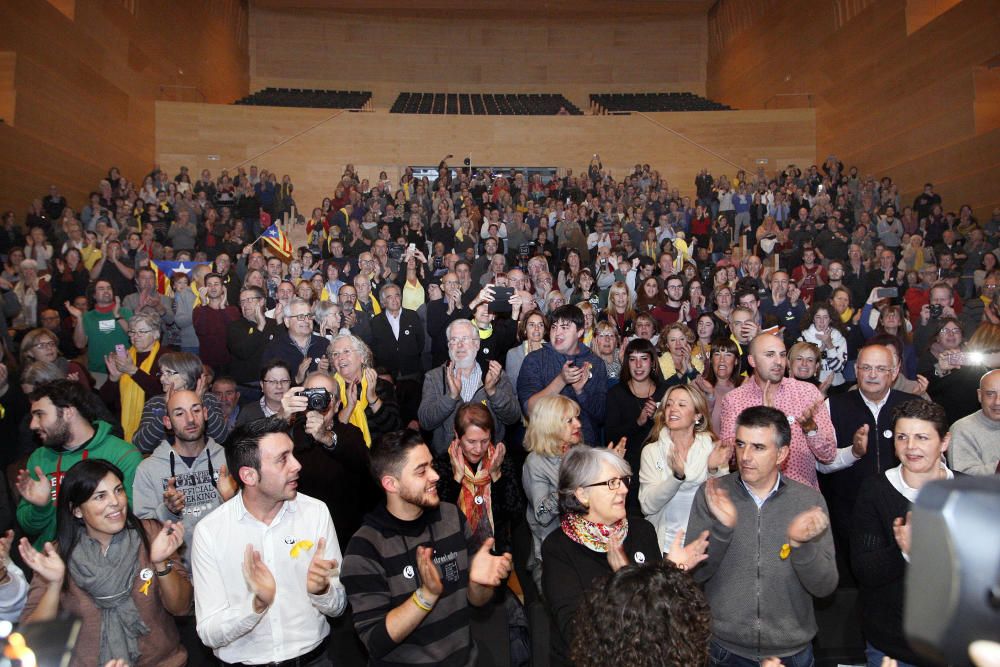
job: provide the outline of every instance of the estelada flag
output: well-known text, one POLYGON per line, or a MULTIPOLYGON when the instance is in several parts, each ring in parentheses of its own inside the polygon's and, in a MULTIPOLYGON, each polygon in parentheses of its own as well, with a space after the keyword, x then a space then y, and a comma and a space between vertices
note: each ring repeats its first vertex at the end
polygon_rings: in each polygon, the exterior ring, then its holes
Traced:
POLYGON ((189 274, 195 269, 200 266, 209 264, 206 262, 178 261, 157 260, 150 260, 150 267, 156 275, 156 286, 158 292, 168 296, 172 294, 172 290, 170 284, 170 278, 175 273, 185 273, 189 274))
POLYGON ((265 229, 261 237, 270 247, 273 252, 287 264, 291 261, 293 248, 283 231, 274 223, 265 229))

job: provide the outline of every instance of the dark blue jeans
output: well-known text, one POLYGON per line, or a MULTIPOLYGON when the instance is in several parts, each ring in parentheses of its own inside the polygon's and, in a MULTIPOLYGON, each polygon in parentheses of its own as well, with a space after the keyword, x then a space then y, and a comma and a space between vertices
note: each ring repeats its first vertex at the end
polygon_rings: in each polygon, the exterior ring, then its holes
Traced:
MULTIPOLYGON (((712 641, 710 645, 710 657, 709 666, 714 667, 759 667, 760 663, 758 660, 738 655, 726 649, 712 641)), ((814 660, 812 648, 810 646, 797 654, 781 658, 781 661, 785 667, 814 667, 814 660)))

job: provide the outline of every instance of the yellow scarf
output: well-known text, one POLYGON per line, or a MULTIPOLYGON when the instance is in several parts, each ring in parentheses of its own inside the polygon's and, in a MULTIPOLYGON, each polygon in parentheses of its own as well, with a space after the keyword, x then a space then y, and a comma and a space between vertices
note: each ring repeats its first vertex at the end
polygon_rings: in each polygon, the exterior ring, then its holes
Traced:
MULTIPOLYGON (((374 295, 373 293, 370 298, 374 315, 379 315, 382 309, 381 309, 380 305, 374 295)), ((363 310, 360 300, 356 300, 355 306, 355 310, 359 312, 363 310)))
MULTIPOLYGON (((123 374, 119 381, 121 409, 121 419, 126 441, 130 442, 141 421, 141 416, 145 400, 145 392, 129 375, 123 374)), ((157 340, 139 369, 145 372, 149 373, 158 355, 160 344, 157 340)), ((134 364, 137 360, 137 353, 135 348, 131 347, 128 351, 129 357, 134 364)))
POLYGON ((849 323, 853 317, 855 311, 849 307, 840 315, 841 323, 845 324, 849 323))
MULTIPOLYGON (((365 411, 368 406, 367 397, 368 384, 366 379, 362 374, 361 383, 361 395, 354 407, 348 422, 357 427, 361 430, 366 446, 371 447, 372 440, 366 418, 365 411)), ((334 376, 339 388, 339 396, 342 405, 347 405, 349 401, 346 395, 347 389, 345 380, 338 374, 334 376)))

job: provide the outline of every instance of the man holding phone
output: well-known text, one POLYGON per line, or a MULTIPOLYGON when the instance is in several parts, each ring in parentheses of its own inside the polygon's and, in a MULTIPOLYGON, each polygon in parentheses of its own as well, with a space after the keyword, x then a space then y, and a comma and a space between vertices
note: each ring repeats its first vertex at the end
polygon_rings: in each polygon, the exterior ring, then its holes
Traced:
POLYGON ((579 417, 585 442, 593 446, 600 444, 599 433, 605 417, 607 390, 607 373, 604 361, 583 344, 584 324, 583 312, 576 305, 567 305, 556 309, 551 314, 550 344, 528 354, 523 363, 518 379, 517 394, 524 413, 529 415, 535 402, 543 396, 561 394, 577 402, 581 410, 579 417))
POLYGON ((922 306, 918 325, 915 329, 913 339, 916 349, 922 350, 927 347, 931 337, 940 327, 941 318, 957 317, 954 307, 954 290, 948 283, 941 281, 934 284, 929 291, 929 303, 922 306))

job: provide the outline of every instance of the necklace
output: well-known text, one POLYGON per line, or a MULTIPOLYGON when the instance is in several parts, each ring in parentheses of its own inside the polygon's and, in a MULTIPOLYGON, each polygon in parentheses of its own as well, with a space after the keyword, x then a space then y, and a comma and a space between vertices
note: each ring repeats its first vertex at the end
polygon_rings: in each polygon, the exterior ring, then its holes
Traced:
POLYGON ((639 396, 637 391, 634 390, 637 384, 634 380, 630 380, 629 387, 633 394, 634 395, 644 401, 649 399, 656 391, 656 387, 655 383, 649 382, 651 389, 646 396, 639 396))

